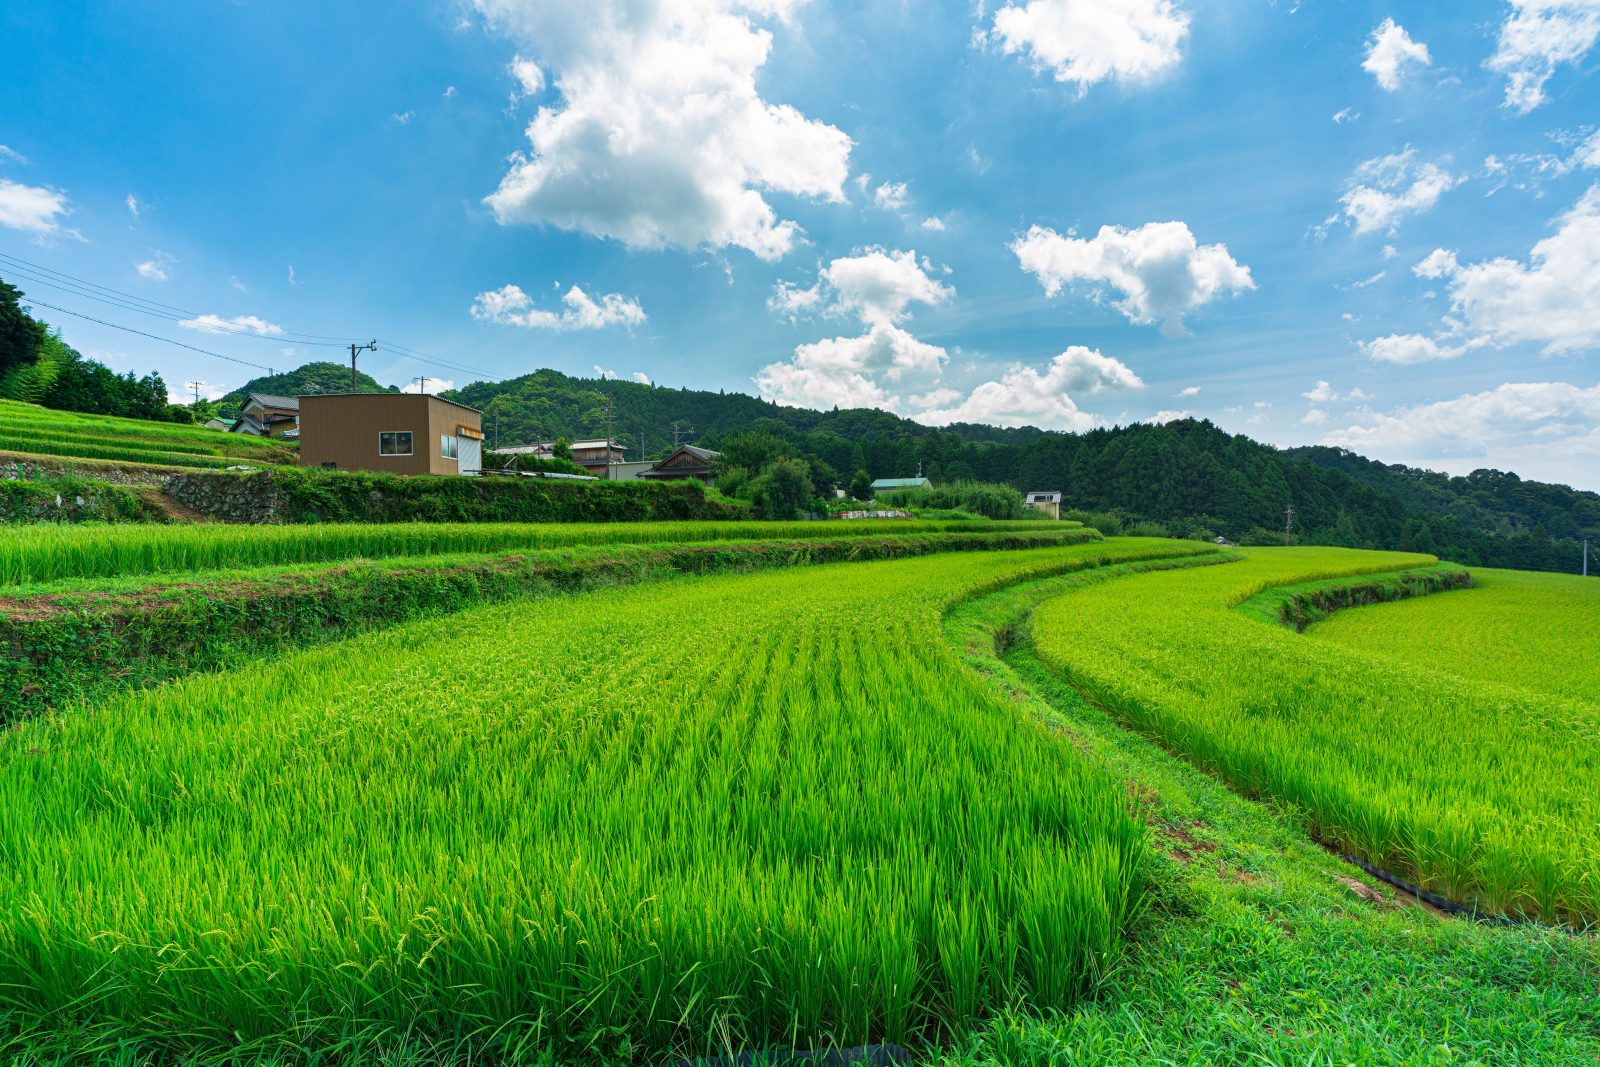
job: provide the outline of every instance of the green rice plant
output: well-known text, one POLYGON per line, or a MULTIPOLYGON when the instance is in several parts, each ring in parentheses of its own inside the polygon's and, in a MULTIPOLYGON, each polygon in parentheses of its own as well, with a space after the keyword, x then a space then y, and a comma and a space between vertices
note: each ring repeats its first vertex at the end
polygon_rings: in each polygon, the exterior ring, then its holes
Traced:
POLYGON ((1115 965, 1123 927, 1139 906, 1144 828, 1118 783, 1059 733, 1024 715, 962 666, 940 635, 940 617, 955 600, 1011 582, 1113 562, 1202 550, 1192 543, 1131 541, 696 579, 482 609, 313 649, 239 671, 201 676, 0 731, 0 1019, 16 1032, 59 1033, 84 1026, 189 1053, 233 1047, 332 1048, 345 1035, 386 1031, 436 1040, 475 1034, 487 1057, 517 1047, 586 1059, 605 1051, 638 1061, 748 1047, 838 1045, 937 1037, 1002 1006, 1067 1007, 1115 965))
MULTIPOLYGON (((1033 618, 1037 654, 1109 711, 1251 795, 1271 797, 1300 811, 1313 836, 1456 900, 1491 911, 1586 923, 1600 918, 1600 704, 1587 699, 1595 667, 1581 668, 1537 634, 1494 646, 1487 637, 1464 638, 1458 647, 1483 658, 1474 668, 1457 670, 1447 653, 1419 651, 1431 640, 1446 643, 1518 597, 1526 582, 1491 582, 1485 607, 1471 608, 1477 589, 1359 610, 1361 635, 1342 642, 1310 637, 1248 617, 1232 608, 1268 588, 1418 566, 1431 557, 1334 549, 1259 549, 1231 565, 1135 576, 1069 593, 1044 604, 1033 618), (1389 641, 1386 619, 1418 610, 1430 620, 1389 641), (1520 687, 1501 683, 1542 669, 1552 672, 1544 686, 1520 687)), ((1594 616, 1570 609, 1565 616, 1572 623, 1594 616)), ((1525 602, 1511 622, 1538 609, 1525 602)))
POLYGON ((1474 568, 1472 589, 1420 598, 1375 609, 1345 610, 1306 631, 1313 638, 1401 662, 1492 684, 1525 687, 1554 697, 1600 704, 1600 580, 1572 575, 1474 568))
POLYGON ((8 531, 0 540, 0 585, 138 574, 153 574, 249 566, 322 562, 344 559, 556 548, 587 545, 894 535, 916 533, 1059 530, 1052 522, 909 523, 893 520, 845 522, 714 521, 605 523, 470 523, 322 524, 283 526, 171 525, 124 526, 110 529, 43 525, 8 531))

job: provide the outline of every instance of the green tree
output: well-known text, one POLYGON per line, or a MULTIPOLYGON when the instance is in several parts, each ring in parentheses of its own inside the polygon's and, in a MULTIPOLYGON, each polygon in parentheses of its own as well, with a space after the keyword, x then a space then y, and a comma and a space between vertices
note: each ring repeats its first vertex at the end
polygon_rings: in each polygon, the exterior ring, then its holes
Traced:
POLYGON ((570 440, 564 435, 557 438, 553 446, 552 451, 555 458, 570 462, 573 461, 574 455, 570 440))
POLYGON ((867 501, 872 499, 872 476, 865 468, 858 468, 850 480, 849 493, 852 498, 858 501, 867 501))
POLYGON ((47 336, 47 330, 44 324, 34 319, 21 305, 22 291, 0 280, 0 374, 21 366, 33 363, 38 357, 47 336))
POLYGON ((769 463, 751 483, 753 505, 758 515, 764 519, 777 520, 789 520, 799 518, 810 497, 809 471, 804 463, 792 457, 784 457, 769 463))

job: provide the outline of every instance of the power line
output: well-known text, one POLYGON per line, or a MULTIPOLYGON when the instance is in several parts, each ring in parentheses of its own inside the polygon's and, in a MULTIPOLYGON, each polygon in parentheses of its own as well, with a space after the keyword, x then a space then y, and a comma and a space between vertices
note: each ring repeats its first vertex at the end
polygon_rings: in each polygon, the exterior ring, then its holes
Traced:
MULTIPOLYGON (((6 253, 0 253, 0 265, 5 265, 10 272, 31 282, 110 304, 124 309, 169 319, 175 316, 197 320, 204 316, 195 310, 162 303, 43 266, 6 253)), ((279 343, 291 343, 309 346, 344 347, 348 343, 344 339, 325 335, 314 335, 289 331, 273 334, 264 334, 246 327, 241 327, 224 320, 218 324, 206 326, 212 332, 263 339, 279 343)))
POLYGON ((419 351, 386 339, 378 339, 386 348, 396 354, 414 361, 428 363, 456 371, 460 373, 476 375, 487 381, 497 382, 506 380, 481 369, 449 361, 419 351))
POLYGON ((109 327, 160 341, 234 363, 273 373, 273 368, 218 353, 164 337, 58 307, 38 301, 29 301, 33 304, 109 327))
MULTIPOLYGON (((46 267, 7 253, 0 252, 0 265, 22 280, 107 304, 114 307, 171 321, 175 316, 190 319, 202 318, 201 312, 160 302, 46 267)), ((287 331, 275 334, 265 334, 223 321, 206 327, 208 332, 302 346, 349 348, 352 343, 344 338, 287 331)), ((431 365, 489 382, 498 383, 507 379, 479 368, 445 359, 384 339, 384 348, 405 359, 431 365)), ((247 366, 270 370, 257 364, 107 321, 29 298, 31 304, 247 366)), ((359 347, 370 348, 375 341, 359 347)))

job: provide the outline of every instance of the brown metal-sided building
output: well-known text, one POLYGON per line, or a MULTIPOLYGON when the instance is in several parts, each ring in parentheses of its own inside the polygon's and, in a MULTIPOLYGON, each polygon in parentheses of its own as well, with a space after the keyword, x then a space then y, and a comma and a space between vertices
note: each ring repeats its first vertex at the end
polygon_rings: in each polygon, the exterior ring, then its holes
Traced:
POLYGON ((429 474, 441 475, 476 474, 481 470, 482 431, 480 411, 436 396, 400 393, 347 393, 299 396, 301 466, 329 469, 379 471, 406 475, 429 474))

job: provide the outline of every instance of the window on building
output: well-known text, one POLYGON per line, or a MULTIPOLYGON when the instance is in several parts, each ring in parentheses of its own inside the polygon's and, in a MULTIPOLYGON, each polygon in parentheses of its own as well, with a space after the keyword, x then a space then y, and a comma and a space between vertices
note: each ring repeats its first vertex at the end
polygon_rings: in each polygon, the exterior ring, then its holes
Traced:
POLYGON ((325 461, 320 464, 322 469, 337 469, 337 463, 332 461, 325 461))
POLYGON ((412 442, 413 436, 412 431, 385 431, 380 433, 380 455, 389 456, 409 456, 413 454, 412 442))
POLYGON ((458 440, 456 436, 452 435, 441 435, 440 440, 440 457, 446 459, 458 459, 458 440))

